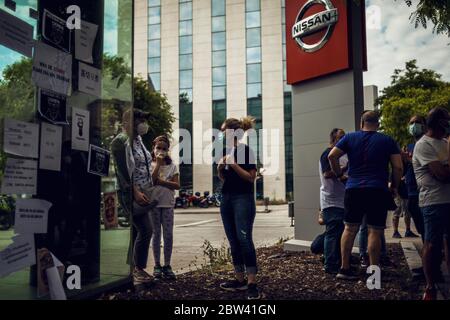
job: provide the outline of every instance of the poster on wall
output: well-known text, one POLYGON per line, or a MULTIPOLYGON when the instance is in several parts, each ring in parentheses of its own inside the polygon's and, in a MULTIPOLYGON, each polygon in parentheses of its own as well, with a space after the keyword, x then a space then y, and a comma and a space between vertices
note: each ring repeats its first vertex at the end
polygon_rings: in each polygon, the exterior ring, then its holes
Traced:
POLYGON ((42 117, 47 120, 54 124, 68 124, 67 119, 66 100, 66 96, 62 95, 46 90, 40 89, 38 96, 38 111, 41 116, 42 117))
POLYGON ((94 145, 90 145, 89 151, 88 166, 88 171, 89 173, 101 176, 109 176, 110 153, 108 150, 98 147, 94 145))
POLYGON ((64 276, 65 266, 46 248, 41 248, 37 250, 37 259, 38 297, 43 297, 49 294, 52 300, 66 300, 66 296, 62 282, 64 276))
POLYGON ((48 221, 48 212, 52 205, 50 202, 44 200, 38 199, 17 199, 15 211, 14 230, 16 234, 42 234, 47 233, 48 221))
POLYGON ((105 230, 114 229, 118 228, 118 223, 117 200, 117 196, 116 192, 108 192, 103 194, 104 209, 103 210, 103 219, 105 230))
POLYGON ((85 151, 89 151, 89 138, 90 118, 89 110, 85 110, 76 108, 72 108, 72 149, 77 150, 85 151))
POLYGON ((9 195, 20 195, 24 194, 29 195, 35 195, 37 188, 37 161, 35 160, 18 159, 14 158, 8 158, 6 162, 1 188, 1 193, 9 195))
POLYGON ((86 93, 97 97, 101 97, 101 70, 90 66, 81 62, 79 64, 78 91, 86 93))
POLYGON ((42 169, 56 171, 61 171, 61 162, 62 140, 62 127, 46 123, 42 123, 41 132, 40 157, 39 168, 42 169))
POLYGON ((38 88, 50 90, 63 95, 69 95, 71 87, 72 67, 72 55, 69 54, 45 44, 41 42, 37 42, 35 48, 32 73, 32 81, 38 88))
POLYGON ((35 264, 36 262, 34 235, 32 234, 24 234, 22 235, 17 235, 12 238, 13 243, 0 252, 0 278, 8 275, 12 273, 23 269, 35 264))
POLYGON ((4 123, 4 137, 3 146, 4 152, 14 155, 31 158, 38 158, 38 145, 39 125, 34 123, 30 123, 12 119, 5 118, 4 123))
POLYGON ((43 17, 42 34, 44 38, 53 44, 57 47, 67 52, 70 52, 71 38, 71 30, 66 27, 66 21, 45 9, 44 10, 43 17))
POLYGON ((0 9, 0 44, 26 56, 30 58, 32 57, 33 38, 33 26, 25 22, 21 19, 14 16, 10 14, 5 11, 0 9))
POLYGON ((85 21, 81 20, 81 29, 75 29, 75 58, 82 61, 93 64, 93 48, 98 30, 98 25, 85 21))

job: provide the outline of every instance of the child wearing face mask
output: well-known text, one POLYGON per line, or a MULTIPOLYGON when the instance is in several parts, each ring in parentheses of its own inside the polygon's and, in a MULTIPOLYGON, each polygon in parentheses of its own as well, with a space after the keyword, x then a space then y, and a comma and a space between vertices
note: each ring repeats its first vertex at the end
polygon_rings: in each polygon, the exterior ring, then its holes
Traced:
POLYGON ((155 278, 159 279, 163 277, 169 280, 174 280, 176 277, 170 265, 173 245, 174 208, 175 200, 175 190, 180 188, 178 167, 172 161, 168 153, 170 146, 169 139, 165 136, 159 136, 153 142, 152 159, 151 168, 157 177, 154 181, 155 185, 155 189, 153 194, 158 202, 157 206, 152 211, 150 215, 153 227, 153 238, 152 242, 155 265, 153 274, 155 278), (161 228, 163 233, 164 245, 164 264, 162 267, 160 262, 161 250, 161 228))

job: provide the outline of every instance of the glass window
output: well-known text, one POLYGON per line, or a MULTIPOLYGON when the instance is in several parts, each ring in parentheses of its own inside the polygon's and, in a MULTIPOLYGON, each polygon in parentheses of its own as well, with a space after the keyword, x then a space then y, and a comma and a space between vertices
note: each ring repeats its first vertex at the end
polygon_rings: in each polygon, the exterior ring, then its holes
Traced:
POLYGON ((193 93, 192 89, 182 89, 181 91, 180 89, 179 99, 181 103, 192 103, 193 99, 193 93))
POLYGON ((283 79, 285 82, 286 78, 286 61, 283 61, 283 79))
POLYGON ((246 0, 246 10, 247 12, 252 11, 256 11, 260 10, 260 0, 246 0))
POLYGON ((225 16, 219 16, 217 17, 213 17, 212 20, 212 32, 214 32, 225 31, 226 27, 226 23, 225 16))
POLYGON ((286 47, 284 44, 282 47, 282 56, 283 60, 286 60, 286 47))
POLYGON ((261 46, 261 29, 259 28, 250 28, 252 29, 247 29, 246 34, 246 46, 249 47, 254 47, 261 46))
POLYGON ((188 2, 184 3, 181 3, 180 6, 180 11, 179 13, 180 21, 193 19, 192 18, 192 2, 188 2))
POLYGON ((187 89, 192 88, 192 70, 183 70, 185 71, 180 71, 180 77, 179 81, 180 81, 179 87, 182 89, 187 89))
POLYGON ((254 84, 248 84, 247 87, 247 98, 256 98, 261 96, 262 94, 261 83, 258 83, 254 84))
POLYGON ((180 55, 179 58, 179 65, 180 63, 179 69, 181 70, 192 69, 193 64, 192 55, 193 54, 186 54, 184 55, 180 55))
POLYGON ((247 28, 260 27, 260 12, 258 11, 254 11, 256 12, 247 12, 246 15, 246 26, 247 28))
POLYGON ((159 6, 161 5, 160 0, 148 0, 148 6, 150 7, 155 6, 159 6))
POLYGON ((148 61, 148 72, 152 72, 152 73, 156 72, 160 72, 161 61, 160 58, 149 58, 148 61))
POLYGON ((212 96, 213 100, 221 100, 226 99, 226 87, 224 86, 215 86, 217 87, 213 87, 213 89, 212 96))
POLYGON ((180 49, 179 47, 180 52, 178 53, 183 54, 188 54, 192 53, 192 36, 183 36, 179 38, 180 44, 179 42, 180 49))
POLYGON ((148 35, 150 40, 156 39, 160 39, 161 26, 160 24, 156 24, 154 25, 149 25, 148 28, 148 35))
POLYGON ((182 36, 188 35, 192 35, 192 20, 189 20, 185 21, 180 21, 179 26, 179 35, 182 36))
POLYGON ((257 63, 258 64, 248 64, 247 67, 247 83, 257 83, 261 82, 261 64, 257 63))
POLYGON ((148 42, 148 57, 160 57, 160 40, 151 40, 149 41, 148 42))
POLYGON ((286 44, 286 27, 284 24, 282 27, 282 43, 285 44, 286 44))
POLYGON ((282 24, 286 24, 286 19, 285 12, 283 9, 282 16, 282 24))
POLYGON ((212 49, 213 51, 224 50, 226 49, 226 36, 225 32, 216 32, 218 33, 213 33, 212 38, 212 49))
POLYGON ((157 24, 161 23, 161 7, 152 7, 148 9, 148 23, 151 24, 157 24))
POLYGON ((226 11, 225 4, 225 0, 212 0, 212 16, 221 16, 225 15, 226 11))
POLYGON ((213 86, 221 86, 226 85, 226 68, 224 67, 217 67, 212 69, 212 80, 213 86))
POLYGON ((212 53, 212 66, 214 67, 225 66, 226 64, 226 51, 222 50, 223 51, 216 51, 212 53))
POLYGON ((247 48, 247 63, 257 63, 261 62, 261 47, 256 47, 252 48, 247 48))
POLYGON ((159 73, 150 73, 149 75, 149 79, 155 90, 156 91, 160 91, 160 82, 161 74, 159 73))

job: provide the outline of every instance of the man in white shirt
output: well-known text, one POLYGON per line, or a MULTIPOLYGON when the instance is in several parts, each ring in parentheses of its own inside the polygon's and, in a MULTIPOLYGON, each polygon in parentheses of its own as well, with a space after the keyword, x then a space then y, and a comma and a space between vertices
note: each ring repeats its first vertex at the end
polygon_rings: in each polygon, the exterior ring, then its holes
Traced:
MULTIPOLYGON (((325 259, 324 268, 326 273, 333 274, 337 274, 341 263, 340 248, 340 241, 342 233, 344 229, 344 206, 345 184, 346 177, 337 178, 330 166, 328 159, 329 153, 336 144, 346 133, 341 129, 335 128, 330 132, 330 146, 322 153, 319 164, 321 185, 320 192, 320 204, 323 215, 323 219, 326 226, 324 241, 324 255, 325 259)), ((339 159, 341 168, 346 169, 348 160, 346 154, 339 159)))
POLYGON ((446 138, 450 133, 450 116, 447 110, 440 108, 435 108, 428 113, 427 123, 428 131, 417 143, 414 150, 412 161, 415 175, 419 189, 419 205, 423 215, 425 232, 422 259, 427 284, 423 299, 426 300, 432 300, 436 299, 435 278, 436 263, 435 255, 440 254, 436 249, 441 247, 444 234, 450 234, 450 188, 449 147, 450 143, 446 138))

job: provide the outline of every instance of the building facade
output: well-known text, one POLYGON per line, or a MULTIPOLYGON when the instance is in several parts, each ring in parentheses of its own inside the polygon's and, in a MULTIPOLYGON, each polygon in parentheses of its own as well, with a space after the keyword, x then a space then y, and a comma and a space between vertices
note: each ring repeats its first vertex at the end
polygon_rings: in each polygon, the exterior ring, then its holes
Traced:
MULTIPOLYGON (((135 75, 148 78, 154 88, 167 96, 177 119, 173 129, 186 129, 191 133, 193 164, 180 164, 181 182, 183 187, 197 191, 216 191, 220 185, 215 173, 215 166, 201 161, 211 141, 203 138, 207 129, 213 128, 218 129, 224 120, 229 117, 240 118, 249 114, 256 118, 256 129, 266 129, 267 137, 259 134, 256 147, 262 151, 258 152, 258 161, 263 177, 257 181, 257 196, 283 200, 291 197, 293 187, 292 174, 291 101, 290 87, 286 85, 284 37, 284 0, 136 0, 135 5, 135 75), (270 162, 273 170, 265 170, 270 162), (271 135, 278 138, 271 139, 271 135)), ((176 160, 179 153, 172 149, 172 154, 176 160)))

